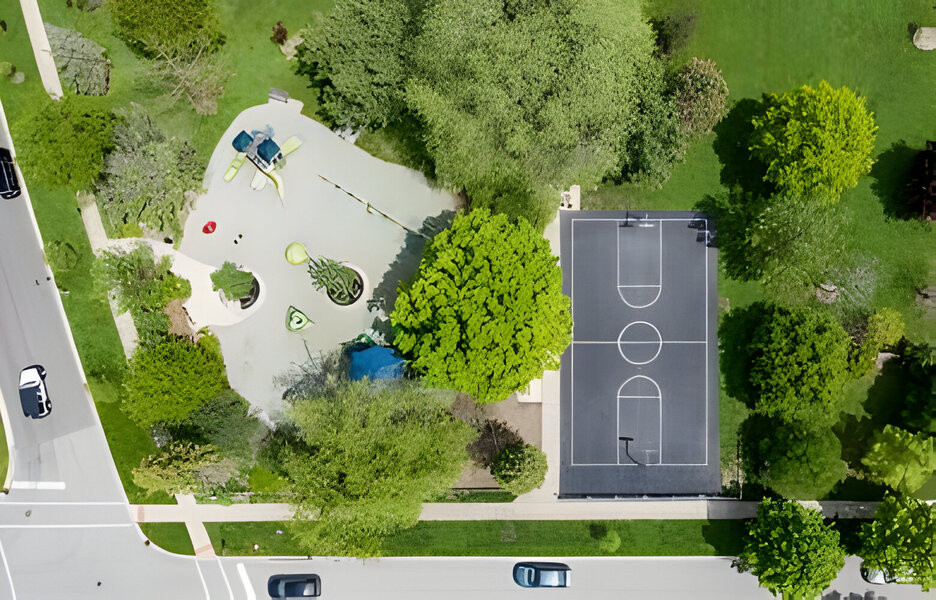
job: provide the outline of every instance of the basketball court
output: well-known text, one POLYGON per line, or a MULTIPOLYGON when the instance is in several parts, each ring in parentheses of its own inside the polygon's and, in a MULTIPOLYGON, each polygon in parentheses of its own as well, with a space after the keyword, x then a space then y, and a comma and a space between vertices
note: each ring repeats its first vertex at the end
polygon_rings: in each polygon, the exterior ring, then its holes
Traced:
POLYGON ((634 211, 561 211, 561 258, 564 292, 571 297, 574 327, 573 341, 561 359, 561 449, 560 496, 711 495, 721 490, 718 433, 717 298, 717 251, 707 243, 714 239, 705 217, 692 212, 634 211))

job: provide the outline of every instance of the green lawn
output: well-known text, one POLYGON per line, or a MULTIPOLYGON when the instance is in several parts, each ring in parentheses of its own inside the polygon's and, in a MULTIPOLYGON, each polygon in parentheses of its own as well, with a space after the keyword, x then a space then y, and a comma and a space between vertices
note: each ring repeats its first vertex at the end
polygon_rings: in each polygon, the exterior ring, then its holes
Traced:
POLYGON ((6 481, 5 480, 9 466, 9 451, 5 434, 5 430, 0 423, 0 482, 6 481))
MULTIPOLYGON (((744 521, 677 521, 639 520, 635 521, 472 521, 420 522, 414 527, 389 538, 384 545, 383 554, 387 556, 503 556, 526 555, 553 556, 592 556, 607 555, 630 556, 735 555, 740 551, 744 521), (615 535, 620 538, 621 544, 613 551, 602 550, 601 541, 615 535)), ((289 534, 292 522, 273 522, 269 523, 205 523, 217 554, 236 555, 297 555, 301 553, 289 534), (253 544, 259 544, 259 551, 252 550, 253 544)))
POLYGON ((245 556, 254 555, 277 556, 295 556, 302 555, 289 531, 294 526, 290 520, 283 522, 250 522, 228 523, 204 523, 216 553, 220 556, 224 555, 245 556), (252 550, 255 544, 260 545, 257 551, 252 550), (277 530, 284 533, 277 534, 277 530))
POLYGON ((165 550, 178 554, 194 556, 194 551, 191 539, 184 523, 139 523, 140 526, 145 536, 154 544, 165 550))

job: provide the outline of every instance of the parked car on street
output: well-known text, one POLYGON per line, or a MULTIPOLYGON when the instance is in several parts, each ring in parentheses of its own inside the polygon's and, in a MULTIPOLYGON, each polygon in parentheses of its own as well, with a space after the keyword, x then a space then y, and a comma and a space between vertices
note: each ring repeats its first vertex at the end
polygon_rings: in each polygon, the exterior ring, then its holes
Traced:
POLYGON ((0 198, 9 199, 15 198, 19 196, 21 191, 10 151, 5 148, 0 148, 0 198))
POLYGON ((914 583, 909 577, 897 577, 885 570, 866 567, 863 562, 860 568, 860 576, 867 582, 873 584, 908 583, 914 583))
POLYGON ((316 574, 281 574, 270 577, 268 581, 268 593, 271 598, 287 600, 300 600, 306 598, 319 597, 321 594, 321 582, 320 577, 316 574))
POLYGON ((519 585, 526 588, 549 587, 570 587, 570 567, 562 563, 542 562, 522 562, 515 565, 513 571, 514 581, 519 585))
POLYGON ((46 370, 40 365, 33 365, 23 369, 20 374, 19 381, 19 394, 24 416, 37 419, 49 416, 52 407, 45 382, 46 370))

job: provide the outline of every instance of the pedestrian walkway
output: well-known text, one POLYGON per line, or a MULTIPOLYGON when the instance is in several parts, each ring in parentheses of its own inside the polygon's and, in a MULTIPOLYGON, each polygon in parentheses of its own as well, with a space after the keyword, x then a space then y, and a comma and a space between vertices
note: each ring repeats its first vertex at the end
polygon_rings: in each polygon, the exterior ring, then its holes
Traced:
POLYGON ((46 91, 55 101, 61 99, 64 95, 56 67, 39 8, 37 0, 20 0, 20 3, 28 33, 33 50, 41 80, 46 91))

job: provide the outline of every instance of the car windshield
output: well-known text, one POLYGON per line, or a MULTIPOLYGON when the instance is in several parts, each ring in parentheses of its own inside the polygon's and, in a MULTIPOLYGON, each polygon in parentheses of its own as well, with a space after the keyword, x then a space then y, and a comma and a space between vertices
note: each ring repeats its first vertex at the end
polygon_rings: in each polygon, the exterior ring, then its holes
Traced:
POLYGON ((293 597, 297 596, 302 597, 312 597, 316 595, 316 582, 313 580, 304 580, 302 581, 294 581, 286 582, 284 586, 284 591, 286 596, 293 597))
POLYGON ((546 587, 555 587, 563 585, 561 583, 563 572, 556 570, 540 570, 540 585, 546 587))

